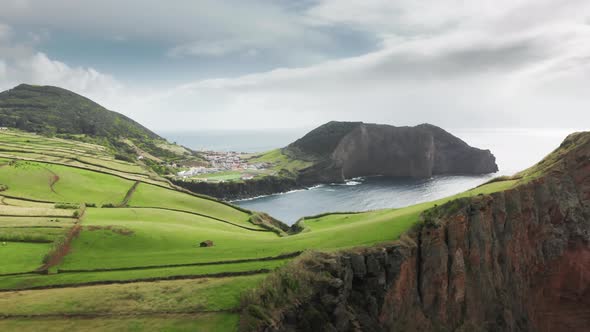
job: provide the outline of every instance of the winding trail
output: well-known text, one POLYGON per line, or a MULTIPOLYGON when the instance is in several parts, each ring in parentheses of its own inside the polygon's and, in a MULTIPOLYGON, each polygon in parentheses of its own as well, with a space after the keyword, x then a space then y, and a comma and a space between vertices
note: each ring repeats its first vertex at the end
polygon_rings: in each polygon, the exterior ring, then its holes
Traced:
POLYGON ((56 194, 59 195, 55 190, 54 186, 60 179, 59 175, 50 169, 46 167, 43 168, 50 173, 49 186, 51 191, 56 194))

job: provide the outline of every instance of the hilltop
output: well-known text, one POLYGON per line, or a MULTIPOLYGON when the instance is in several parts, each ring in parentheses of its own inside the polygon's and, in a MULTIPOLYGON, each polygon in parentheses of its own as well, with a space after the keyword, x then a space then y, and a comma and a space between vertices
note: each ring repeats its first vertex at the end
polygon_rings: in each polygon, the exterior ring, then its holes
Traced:
POLYGON ((16 128, 23 131, 36 133, 50 137, 54 136, 62 138, 73 139, 107 146, 116 151, 119 158, 130 161, 141 155, 146 157, 145 162, 157 169, 156 165, 161 162, 189 157, 194 154, 189 150, 169 143, 164 139, 135 121, 121 114, 107 109, 87 98, 62 88, 50 86, 40 86, 21 84, 14 88, 0 93, 0 127, 16 128))

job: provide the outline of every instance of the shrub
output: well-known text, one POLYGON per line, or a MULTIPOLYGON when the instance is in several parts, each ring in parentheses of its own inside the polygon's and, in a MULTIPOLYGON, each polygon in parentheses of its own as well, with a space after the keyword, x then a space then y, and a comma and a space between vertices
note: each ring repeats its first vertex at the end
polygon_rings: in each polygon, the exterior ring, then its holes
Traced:
POLYGON ((116 208, 116 205, 112 203, 107 203, 105 204, 104 204, 100 207, 103 208, 116 208))
POLYGON ((79 209, 80 207, 80 205, 76 203, 55 203, 54 207, 57 209, 79 209))
POLYGON ((85 206, 88 207, 97 207, 97 204, 95 203, 85 203, 85 206))

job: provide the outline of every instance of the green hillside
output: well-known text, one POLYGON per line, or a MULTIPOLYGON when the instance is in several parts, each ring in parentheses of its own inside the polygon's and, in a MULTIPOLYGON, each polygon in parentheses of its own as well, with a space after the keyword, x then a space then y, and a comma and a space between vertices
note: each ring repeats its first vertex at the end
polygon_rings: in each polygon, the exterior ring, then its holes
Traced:
POLYGON ((101 144, 109 147, 116 151, 120 159, 131 160, 135 159, 138 154, 145 154, 155 158, 147 158, 145 162, 161 159, 177 159, 191 155, 189 150, 169 143, 164 139, 135 121, 119 113, 107 109, 89 99, 67 90, 51 86, 39 86, 22 84, 14 88, 0 93, 0 127, 14 128, 47 136, 54 136, 101 144))
POLYGON ((152 172, 134 164, 114 159, 104 147, 77 141, 45 137, 12 130, 0 131, 0 253, 4 263, 0 267, 0 312, 4 317, 0 322, 0 330, 35 331, 50 324, 56 332, 70 329, 120 331, 136 330, 148 327, 157 330, 198 331, 233 331, 237 328, 240 299, 244 293, 260 284, 268 273, 284 265, 305 250, 335 250, 392 241, 418 222, 424 210, 455 198, 506 189, 516 184, 518 180, 497 181, 454 197, 400 209, 381 210, 354 214, 334 214, 302 219, 289 235, 278 233, 258 223, 256 214, 213 199, 185 192, 152 172), (201 241, 213 241, 212 247, 200 247, 201 241))

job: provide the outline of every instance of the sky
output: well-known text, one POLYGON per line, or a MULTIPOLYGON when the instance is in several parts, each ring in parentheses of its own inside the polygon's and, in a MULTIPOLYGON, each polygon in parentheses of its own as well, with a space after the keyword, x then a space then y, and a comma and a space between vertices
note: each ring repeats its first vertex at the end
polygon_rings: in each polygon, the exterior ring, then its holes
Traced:
POLYGON ((0 0, 0 89, 5 90, 22 83, 60 86, 88 97, 110 109, 124 114, 157 131, 195 131, 207 129, 312 128, 330 120, 374 122, 403 126, 427 123, 453 128, 589 128, 590 119, 590 1, 584 0, 276 0, 122 0, 0 0))

